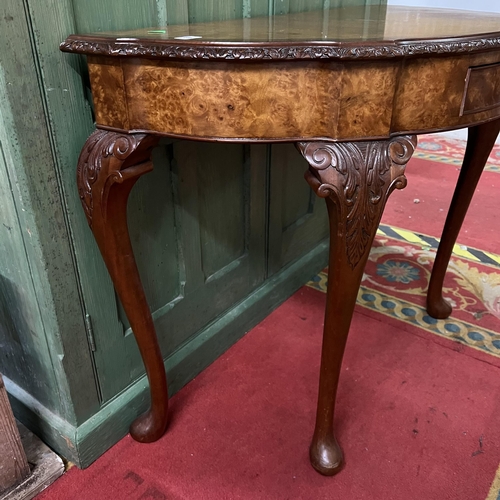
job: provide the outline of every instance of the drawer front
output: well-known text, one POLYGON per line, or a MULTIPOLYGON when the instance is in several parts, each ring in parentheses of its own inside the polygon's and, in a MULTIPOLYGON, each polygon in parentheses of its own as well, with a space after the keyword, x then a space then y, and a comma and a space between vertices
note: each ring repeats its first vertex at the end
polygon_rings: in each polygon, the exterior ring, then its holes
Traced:
POLYGON ((500 106, 500 63, 474 67, 468 68, 463 98, 460 112, 460 116, 477 113, 483 111, 495 108, 500 106))

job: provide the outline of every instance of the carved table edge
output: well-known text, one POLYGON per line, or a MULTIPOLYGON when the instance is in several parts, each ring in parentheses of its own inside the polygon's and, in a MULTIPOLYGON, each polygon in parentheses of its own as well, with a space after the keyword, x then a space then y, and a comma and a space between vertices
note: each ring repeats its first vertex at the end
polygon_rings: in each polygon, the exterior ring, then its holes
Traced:
POLYGON ((495 33, 434 40, 368 42, 354 43, 333 42, 329 43, 319 42, 280 42, 195 42, 183 43, 176 41, 141 40, 125 42, 84 35, 71 35, 59 45, 61 51, 90 55, 125 57, 159 58, 189 60, 195 59, 210 60, 326 60, 383 59, 401 57, 416 57, 422 55, 457 54, 500 49, 500 33, 495 33))

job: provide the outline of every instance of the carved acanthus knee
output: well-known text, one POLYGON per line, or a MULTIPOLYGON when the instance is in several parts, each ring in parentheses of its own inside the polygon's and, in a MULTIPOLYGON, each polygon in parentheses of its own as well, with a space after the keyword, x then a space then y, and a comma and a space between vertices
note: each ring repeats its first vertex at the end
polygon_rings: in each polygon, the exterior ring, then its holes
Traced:
POLYGON ((417 141, 415 136, 403 136, 384 141, 375 141, 340 143, 316 142, 298 142, 297 147, 310 166, 304 177, 318 196, 331 199, 336 205, 339 216, 337 237, 345 241, 347 260, 351 268, 355 268, 365 254, 380 220, 385 203, 390 193, 396 188, 401 189, 406 186, 406 178, 404 172, 406 164, 413 154, 417 141))
POLYGON ((86 141, 79 158, 77 170, 77 182, 79 194, 89 225, 93 228, 93 220, 98 209, 100 219, 106 219, 106 210, 110 189, 114 183, 122 183, 130 179, 137 178, 153 169, 150 159, 151 151, 158 141, 160 137, 144 134, 123 134, 107 131, 97 130, 86 141))

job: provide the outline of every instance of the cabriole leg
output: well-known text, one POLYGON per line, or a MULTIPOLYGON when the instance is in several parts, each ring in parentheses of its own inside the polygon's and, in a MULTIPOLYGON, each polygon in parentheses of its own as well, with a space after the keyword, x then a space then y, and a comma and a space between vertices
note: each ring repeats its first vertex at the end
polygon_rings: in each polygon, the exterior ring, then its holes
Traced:
POLYGON ((127 222, 127 202, 130 191, 140 176, 152 170, 150 158, 152 148, 157 144, 159 138, 151 135, 141 134, 126 135, 113 132, 97 130, 88 138, 78 161, 77 178, 79 194, 87 219, 130 323, 145 366, 151 393, 151 406, 149 410, 134 421, 130 428, 130 433, 135 440, 142 442, 151 442, 160 438, 166 430, 168 411, 168 396, 166 376, 161 352, 158 343, 153 322, 136 264, 129 236, 127 222))
POLYGON ((323 475, 333 475, 340 471, 343 465, 343 454, 335 438, 333 425, 335 401, 342 360, 358 291, 369 252, 388 196, 395 188, 402 189, 406 184, 404 169, 416 146, 416 137, 404 136, 385 141, 346 143, 307 142, 297 143, 298 149, 311 166, 304 176, 309 184, 320 197, 326 198, 330 224, 330 248, 327 299, 323 340, 316 425, 310 449, 310 457, 313 467, 323 475))
POLYGON ((439 319, 446 319, 451 313, 452 307, 443 297, 442 292, 444 280, 448 264, 461 227, 480 177, 500 130, 500 119, 469 128, 467 145, 464 160, 440 241, 430 280, 427 297, 427 311, 430 316, 439 319))

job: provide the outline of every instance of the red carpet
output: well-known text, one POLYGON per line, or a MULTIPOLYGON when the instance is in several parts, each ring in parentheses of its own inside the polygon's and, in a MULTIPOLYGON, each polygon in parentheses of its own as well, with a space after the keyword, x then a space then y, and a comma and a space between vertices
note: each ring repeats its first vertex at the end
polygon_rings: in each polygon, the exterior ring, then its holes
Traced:
MULTIPOLYGON (((301 289, 172 399, 172 420, 167 434, 157 443, 143 446, 126 437, 84 472, 74 468, 43 493, 36 500, 108 499, 153 500, 207 499, 458 500, 499 500, 500 476, 494 480, 500 461, 500 342, 494 305, 485 304, 485 293, 467 288, 473 274, 465 271, 461 282, 452 272, 448 289, 467 299, 449 321, 429 322, 421 305, 423 294, 408 291, 424 287, 427 274, 424 252, 432 251, 432 240, 424 235, 439 236, 443 222, 433 215, 442 203, 445 212, 448 205, 438 197, 452 191, 456 175, 454 164, 417 159, 408 168, 409 188, 414 189, 390 203, 383 223, 412 231, 396 231, 384 225, 370 260, 353 321, 342 372, 336 417, 337 435, 345 453, 346 468, 332 479, 319 476, 308 463, 308 445, 313 430, 325 296, 323 276, 301 289), (439 190, 428 181, 424 169, 440 169, 443 181, 439 190), (388 263, 397 259, 408 274, 395 274, 388 263)), ((485 226, 472 216, 460 250, 465 255, 454 260, 477 270, 483 283, 494 282, 499 267, 484 261, 489 255, 465 246, 476 246, 493 254, 500 251, 500 243, 493 216, 485 226)), ((493 171, 487 173, 493 183, 500 177, 493 171)), ((498 195, 489 202, 498 211, 498 195)), ((488 297, 496 297, 494 285, 488 297)))
POLYGON ((367 317, 358 308, 349 341, 340 387, 337 418, 337 432, 344 449, 347 463, 344 471, 334 478, 323 478, 309 466, 307 450, 314 420, 324 294, 308 288, 303 288, 172 399, 172 424, 166 436, 154 445, 140 445, 128 436, 85 471, 73 469, 38 498, 55 500, 86 499, 306 499, 485 500, 500 460, 500 396, 497 366, 465 357, 459 352, 367 317))
MULTIPOLYGON (((382 221, 386 224, 440 237, 459 173, 459 166, 451 165, 415 158, 408 163, 407 170, 408 186, 403 190, 393 192, 388 202, 382 221)), ((499 204, 498 193, 500 189, 500 172, 486 171, 481 178, 465 220, 459 239, 461 244, 468 245, 492 252, 500 253, 500 234, 498 222, 499 204)))

